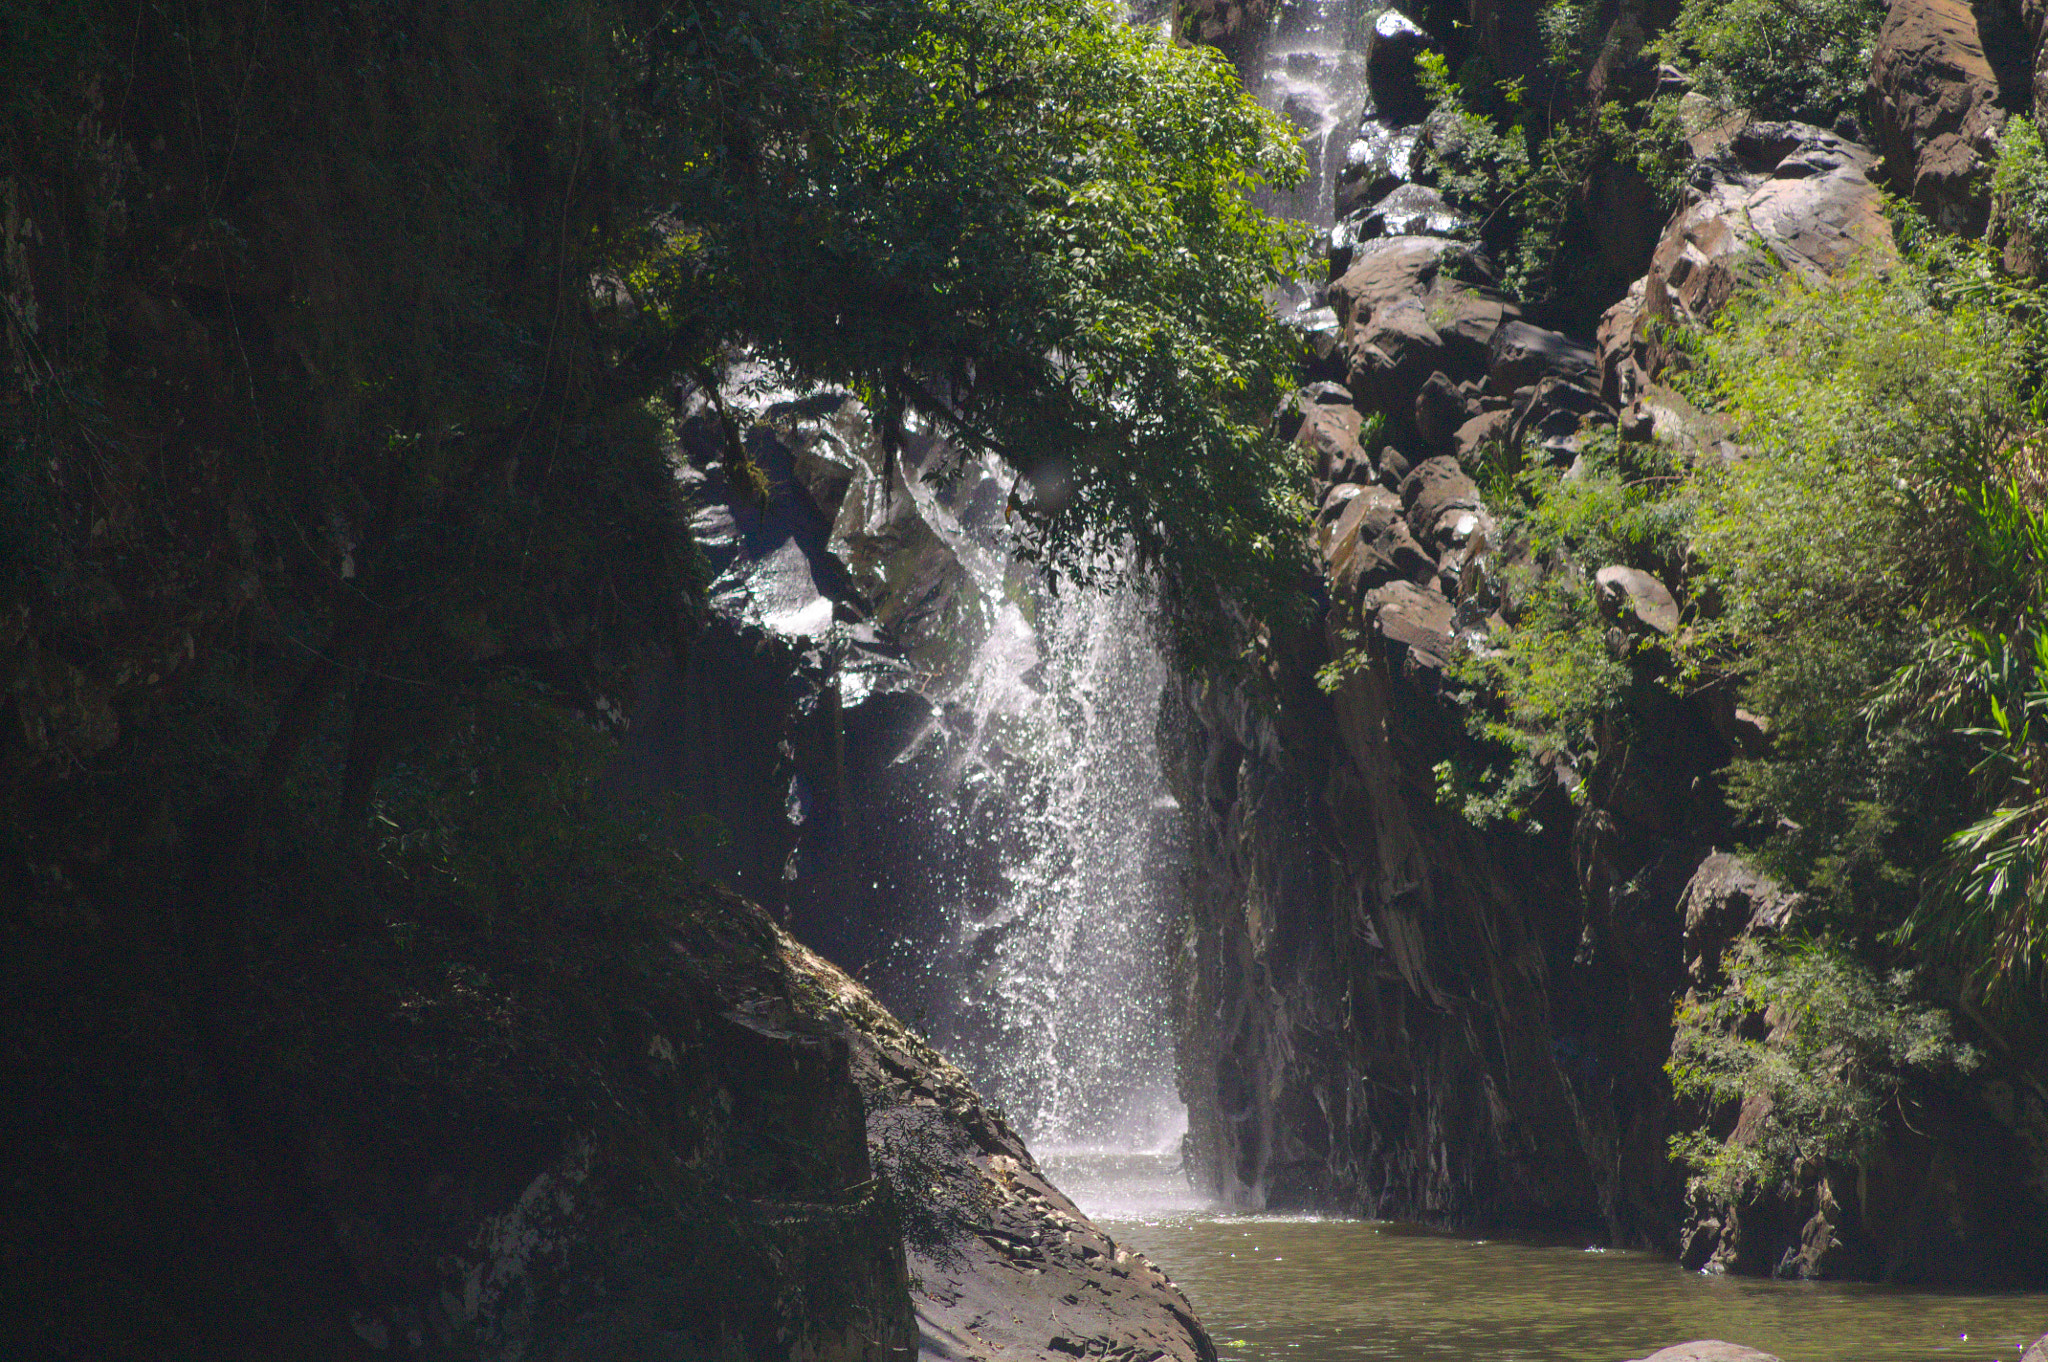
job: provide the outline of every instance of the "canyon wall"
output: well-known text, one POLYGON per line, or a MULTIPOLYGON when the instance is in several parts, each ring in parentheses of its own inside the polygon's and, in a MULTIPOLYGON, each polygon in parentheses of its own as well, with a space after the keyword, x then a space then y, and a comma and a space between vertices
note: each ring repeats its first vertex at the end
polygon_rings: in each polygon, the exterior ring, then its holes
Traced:
MULTIPOLYGON (((1709 1116, 1716 1136, 1744 1139, 1738 1113, 1678 1109, 1665 1074, 1677 1001, 1717 975, 1721 953, 1739 934, 1787 931, 1798 907, 1717 851, 1735 835, 1715 773, 1765 734, 1725 693, 1638 689, 1628 721, 1606 724, 1591 769, 1556 769, 1521 821, 1481 831, 1444 794, 1460 764, 1483 761, 1467 730, 1478 698, 1452 664, 1503 626, 1499 567, 1528 558, 1497 526, 1473 477, 1499 447, 1568 467, 1594 428, 1671 446, 1687 459, 1740 457, 1716 423, 1667 385, 1664 323, 1708 323, 1742 286, 1785 272, 1816 283, 1894 252, 1879 185, 1912 195, 1943 222, 1982 224, 1989 206, 1987 129, 2028 103, 1979 29, 2011 37, 2027 11, 1898 0, 1885 24, 1872 77, 1881 152, 1835 130, 1728 118, 1695 125, 1684 200, 1660 227, 1643 196, 1595 218, 1613 276, 1530 317, 1501 295, 1485 252, 1450 236, 1457 219, 1425 183, 1423 110, 1375 49, 1495 42, 1509 55, 1509 7, 1412 5, 1367 38, 1370 99, 1337 181, 1329 284, 1298 316, 1324 367, 1280 416, 1318 461, 1318 618, 1303 627, 1247 623, 1250 670, 1176 685, 1161 730, 1193 852, 1176 995, 1190 1165, 1226 1203, 1257 1209, 1320 1209, 1660 1249, 1714 1270, 1906 1280, 2038 1281, 2048 1208, 2042 1094, 2022 1066, 1999 1064, 1926 1100, 1934 1133, 1891 1122, 1884 1155, 1852 1192, 1841 1170, 1809 1170, 1797 1194, 1739 1207, 1689 1201, 1667 1138, 1709 1116)), ((1598 573, 1610 633, 1670 633, 1680 618, 1673 573, 1615 564, 1598 573)), ((1612 6, 1591 83, 1668 81, 1638 54, 1670 7, 1612 6)))

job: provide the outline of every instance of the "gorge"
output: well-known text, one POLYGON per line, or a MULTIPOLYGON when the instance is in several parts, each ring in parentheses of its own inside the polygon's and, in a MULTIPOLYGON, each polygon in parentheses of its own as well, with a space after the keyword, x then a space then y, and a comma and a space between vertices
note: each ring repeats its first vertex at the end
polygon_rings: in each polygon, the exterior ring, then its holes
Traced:
POLYGON ((1628 1357, 1712 1333, 1797 1361, 2041 1356, 2048 1309, 2048 1017, 2037 966, 2048 541, 2040 402, 2048 11, 2028 0, 1207 1, 1126 17, 1088 4, 414 6, 246 4, 9 14, 5 219, 6 963, 2 1341, 24 1358, 805 1358, 1628 1357))

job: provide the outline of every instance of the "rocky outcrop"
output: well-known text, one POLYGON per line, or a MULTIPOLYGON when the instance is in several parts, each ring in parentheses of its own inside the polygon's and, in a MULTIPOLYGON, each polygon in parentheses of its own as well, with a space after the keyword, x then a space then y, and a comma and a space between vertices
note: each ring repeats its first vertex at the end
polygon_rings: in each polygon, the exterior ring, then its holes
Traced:
POLYGON ((1602 317, 1598 338, 1601 394, 1640 425, 1657 377, 1673 356, 1657 333, 1661 325, 1701 326, 1712 321, 1738 291, 1783 270, 1810 284, 1836 277, 1859 260, 1880 266, 1897 255, 1878 189, 1871 181, 1877 158, 1866 148, 1808 124, 1777 123, 1744 126, 1698 162, 1690 173, 1686 197, 1660 237, 1647 274, 1602 317))
POLYGON ((852 1067, 866 1103, 868 1135, 879 1171, 909 1204, 906 1239, 923 1357, 938 1362, 983 1362, 1018 1358, 1103 1357, 1164 1362, 1215 1362, 1215 1349, 1184 1296, 1154 1265, 1106 1236, 1046 1179, 1019 1138, 977 1095, 961 1072, 897 1021, 845 973, 785 938, 782 946, 791 963, 824 995, 824 1011, 851 1048, 852 1067))
MULTIPOLYGON (((1778 930, 1799 904, 1715 848, 1732 831, 1714 776, 1733 755, 1762 750, 1768 730, 1723 693, 1644 690, 1630 724, 1605 724, 1589 765, 1558 765, 1512 827, 1473 827, 1442 796, 1479 757, 1465 731, 1476 698, 1456 663, 1504 628, 1501 565, 1533 569, 1484 504, 1486 472, 1577 460, 1589 425, 1613 423, 1627 440, 1663 439, 1688 459, 1728 457, 1721 429, 1658 379, 1677 356, 1660 350, 1659 323, 1708 324, 1741 288, 1789 273, 1816 286, 1896 255, 1866 148, 1818 127, 1760 123, 1710 134, 1644 278, 1608 314, 1596 340, 1539 325, 1499 295, 1481 252, 1441 236, 1336 234, 1328 298, 1348 378, 1303 392, 1288 418, 1316 458, 1324 617, 1311 629, 1259 628, 1252 673, 1179 686, 1165 728, 1196 866, 1177 1002, 1190 1162, 1225 1201, 1249 1208, 1309 1207, 1465 1226, 1565 1231, 1683 1252, 1688 1264, 1743 1272, 1946 1280, 2041 1258, 2020 1215, 2000 1213, 1984 1189, 2028 1184, 2037 1114, 2023 1083, 1926 1095, 1934 1143, 1895 1130, 1866 1178, 1818 1170, 1784 1206, 1688 1207, 1666 1136, 1700 1114, 1674 1112, 1667 1077, 1675 999, 1718 986, 1721 955, 1738 936, 1778 930), (1382 431, 1369 449, 1345 399, 1382 431), (1944 1140, 1978 1167, 1934 1157, 1944 1140)), ((1610 563, 1585 569, 1612 648, 1679 631, 1687 602, 1677 565, 1610 563)))
MULTIPOLYGON (((1871 75, 1877 139, 1887 179, 1945 230, 1976 236, 1983 231, 1989 211, 1989 170, 2006 117, 1998 72, 1986 48, 1985 19, 1998 13, 2000 6, 1959 0, 1897 0, 1889 8, 1877 40, 1871 75)), ((1993 37, 2017 37, 2016 24, 2011 34, 1992 29, 1993 37)))
MULTIPOLYGON (((1953 1083, 1913 1082, 1902 1100, 1914 1117, 1887 1125, 1877 1148, 1861 1163, 1806 1166, 1792 1190, 1731 1204, 1695 1194, 1680 1238, 1679 1261, 1688 1269, 1805 1279, 1840 1278, 1953 1284, 2016 1285, 2033 1283, 2048 1247, 2041 1154, 2048 1144, 2048 1099, 2019 1071, 1996 1059, 1986 1071, 1953 1083)), ((1718 852, 1704 860, 1682 894, 1688 1002, 1720 991, 1722 957, 1739 941, 1777 938, 1795 926, 1805 901, 1731 855, 1718 852)), ((1732 1110, 1708 1114, 1721 1137, 1736 1145, 1750 1142, 1769 1102, 1753 1096, 1732 1110)), ((1752 1020, 1760 1036, 1772 1023, 1769 1014, 1752 1020)))

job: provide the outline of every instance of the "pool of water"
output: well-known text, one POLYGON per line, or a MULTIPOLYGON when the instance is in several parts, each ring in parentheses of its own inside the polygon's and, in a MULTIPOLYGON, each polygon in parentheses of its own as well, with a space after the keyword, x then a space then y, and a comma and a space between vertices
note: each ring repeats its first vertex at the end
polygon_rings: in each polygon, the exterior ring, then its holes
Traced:
POLYGON ((2048 1293, 1973 1294, 1838 1283, 1785 1283, 1692 1274, 1654 1255, 1475 1239, 1392 1224, 1306 1217, 1218 1215, 1193 1195, 1166 1156, 1069 1153, 1043 1159, 1053 1180, 1119 1241, 1150 1256, 1186 1290, 1225 1358, 1275 1362, 1356 1362, 1360 1359, 1484 1359, 1488 1362, 1623 1362, 1685 1339, 1719 1338, 1771 1352, 1791 1362, 2014 1362, 2025 1345, 2048 1329, 2048 1293))

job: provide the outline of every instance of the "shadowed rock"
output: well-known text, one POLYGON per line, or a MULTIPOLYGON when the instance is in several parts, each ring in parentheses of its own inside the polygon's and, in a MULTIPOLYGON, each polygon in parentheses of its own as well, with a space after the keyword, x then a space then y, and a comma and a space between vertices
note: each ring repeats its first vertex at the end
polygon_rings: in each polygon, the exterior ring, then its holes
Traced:
POLYGON ((1894 0, 1879 33, 1870 76, 1885 178, 1922 208, 1942 229, 1974 236, 1982 232, 1989 210, 1989 170, 2007 114, 1999 105, 1999 77, 1987 55, 1978 9, 1965 0, 1894 0))

